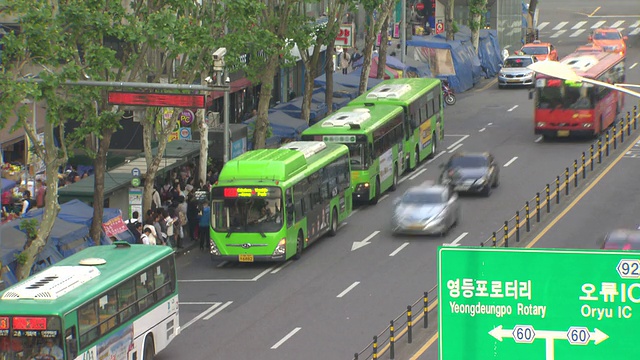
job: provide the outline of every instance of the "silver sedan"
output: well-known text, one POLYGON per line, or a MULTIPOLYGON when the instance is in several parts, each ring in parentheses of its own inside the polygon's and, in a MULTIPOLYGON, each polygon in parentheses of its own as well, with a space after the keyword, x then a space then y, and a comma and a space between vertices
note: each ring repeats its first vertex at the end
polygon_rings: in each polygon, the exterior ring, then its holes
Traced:
POLYGON ((461 215, 461 211, 457 193, 453 191, 447 186, 437 185, 431 186, 419 186, 408 189, 395 203, 395 207, 392 219, 392 231, 396 234, 432 234, 445 235, 451 227, 455 225, 459 222, 461 215))

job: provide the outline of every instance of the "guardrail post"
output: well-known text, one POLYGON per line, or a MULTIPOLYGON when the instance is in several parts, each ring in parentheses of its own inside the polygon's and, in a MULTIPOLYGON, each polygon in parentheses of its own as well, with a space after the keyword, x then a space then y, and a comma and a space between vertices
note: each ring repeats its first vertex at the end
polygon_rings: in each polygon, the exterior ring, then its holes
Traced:
POLYGON ((390 322, 390 336, 389 340, 390 348, 389 346, 390 355, 390 359, 393 360, 395 359, 395 348, 394 350, 395 344, 395 339, 394 326, 394 322, 392 319, 390 322))
POLYGON ((624 118, 622 118, 620 122, 620 140, 621 144, 624 143, 624 134, 625 136, 624 129, 624 118))
POLYGON ((536 221, 539 222, 540 222, 540 194, 538 191, 536 194, 536 199, 535 197, 536 203, 536 221))
POLYGON ((493 232, 492 235, 492 245, 495 249, 497 240, 496 233, 497 232, 493 232))
POLYGON ((598 140, 598 147, 597 151, 598 159, 598 163, 600 164, 602 160, 602 142, 601 135, 598 140))
POLYGON ((359 354, 358 353, 354 353, 354 360, 358 360, 359 354))
POLYGON ((591 144, 590 149, 590 171, 593 171, 594 165, 594 146, 595 145, 591 144))
POLYGON ((573 169, 574 167, 574 187, 577 187, 578 185, 578 164, 577 160, 574 160, 573 169))
POLYGON ((517 210, 515 215, 516 225, 516 242, 519 242, 520 238, 520 219, 519 210, 517 210))
POLYGON ((378 339, 377 335, 373 337, 373 343, 372 347, 373 351, 372 355, 372 359, 374 359, 374 360, 378 358, 378 352, 377 354, 378 346, 378 339))
MULTIPOLYGON (((610 132, 608 129, 605 134, 605 156, 609 157, 609 142, 610 132)), ((615 126, 614 127, 615 129, 615 126)))
POLYGON ((569 195, 569 167, 565 168, 565 191, 566 195, 569 195))
POLYGON ((545 188, 546 198, 546 207, 547 213, 550 213, 550 185, 548 184, 547 183, 545 188))
POLYGON ((612 126, 613 134, 613 148, 616 149, 617 149, 617 129, 616 125, 618 125, 614 122, 612 126))
POLYGON ((582 170, 582 176, 584 180, 586 177, 586 156, 585 152, 582 152, 581 160, 582 162, 582 166, 581 164, 582 170))
POLYGON ((560 178, 558 175, 556 178, 556 204, 559 204, 560 198, 560 178))
POLYGON ((423 301, 423 328, 425 328, 425 330, 428 326, 428 292, 424 292, 423 301))
POLYGON ((504 247, 508 247, 508 221, 505 221, 504 224, 504 247))
POLYGON ((633 110, 633 121, 634 119, 633 125, 635 131, 637 128, 637 105, 634 105, 633 110))
POLYGON ((627 135, 630 136, 631 134, 631 127, 630 118, 631 114, 628 110, 626 118, 626 123, 627 135))
POLYGON ((529 205, 529 201, 527 201, 525 206, 525 210, 526 228, 526 232, 529 232, 530 230, 530 216, 529 205))
POLYGON ((411 307, 409 304, 407 307, 407 327, 408 331, 407 333, 408 339, 408 343, 412 343, 412 314, 411 307))

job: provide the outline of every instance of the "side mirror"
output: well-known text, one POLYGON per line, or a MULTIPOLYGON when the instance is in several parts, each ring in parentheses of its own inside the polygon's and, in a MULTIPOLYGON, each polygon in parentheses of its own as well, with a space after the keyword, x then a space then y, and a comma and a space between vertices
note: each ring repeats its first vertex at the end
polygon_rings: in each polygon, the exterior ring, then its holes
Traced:
POLYGON ((624 41, 628 40, 628 36, 623 36, 623 40, 626 40, 624 41))

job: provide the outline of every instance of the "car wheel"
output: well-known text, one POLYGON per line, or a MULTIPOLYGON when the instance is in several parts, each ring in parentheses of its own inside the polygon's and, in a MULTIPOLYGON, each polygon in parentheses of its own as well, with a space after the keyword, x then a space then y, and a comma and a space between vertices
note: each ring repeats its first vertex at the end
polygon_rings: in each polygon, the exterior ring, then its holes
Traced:
POLYGON ((301 257, 304 245, 304 241, 302 233, 302 231, 299 231, 296 242, 296 252, 293 258, 295 259, 293 260, 299 260, 301 257))
POLYGON ((487 185, 485 189, 482 191, 482 195, 486 197, 489 197, 491 193, 492 187, 491 185, 487 185))
POLYGON ((496 175, 496 176, 492 185, 493 188, 497 188, 499 185, 499 175, 496 175))
POLYGON ((332 212, 331 226, 329 231, 329 235, 333 237, 334 236, 337 234, 338 228, 338 215, 336 209, 334 208, 332 212))

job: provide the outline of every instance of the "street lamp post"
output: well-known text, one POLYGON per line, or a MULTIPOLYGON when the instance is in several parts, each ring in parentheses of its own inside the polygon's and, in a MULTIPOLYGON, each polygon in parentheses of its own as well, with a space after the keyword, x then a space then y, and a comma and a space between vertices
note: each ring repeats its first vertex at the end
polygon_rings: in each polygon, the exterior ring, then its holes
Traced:
POLYGON ((640 87, 640 85, 624 84, 612 84, 596 80, 583 77, 577 74, 572 67, 561 62, 555 61, 540 61, 532 64, 527 67, 537 73, 565 80, 588 83, 605 87, 640 98, 640 93, 629 89, 626 87, 640 87))
POLYGON ((212 55, 214 64, 213 65, 213 69, 216 74, 217 87, 224 86, 223 105, 224 109, 223 120, 224 124, 223 135, 223 144, 224 148, 223 157, 223 166, 229 159, 229 119, 230 103, 229 99, 230 91, 230 80, 227 75, 226 77, 224 57, 227 52, 227 48, 221 47, 216 50, 212 55))

